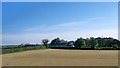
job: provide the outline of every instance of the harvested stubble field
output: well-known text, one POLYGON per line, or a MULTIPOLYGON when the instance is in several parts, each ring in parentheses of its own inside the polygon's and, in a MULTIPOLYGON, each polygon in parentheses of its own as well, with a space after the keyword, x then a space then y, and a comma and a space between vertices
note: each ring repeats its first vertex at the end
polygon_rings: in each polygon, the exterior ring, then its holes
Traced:
POLYGON ((5 66, 117 66, 118 64, 118 51, 112 50, 72 50, 56 49, 48 49, 46 50, 34 50, 30 51, 20 52, 15 53, 7 54, 2 55, 2 65, 5 66))

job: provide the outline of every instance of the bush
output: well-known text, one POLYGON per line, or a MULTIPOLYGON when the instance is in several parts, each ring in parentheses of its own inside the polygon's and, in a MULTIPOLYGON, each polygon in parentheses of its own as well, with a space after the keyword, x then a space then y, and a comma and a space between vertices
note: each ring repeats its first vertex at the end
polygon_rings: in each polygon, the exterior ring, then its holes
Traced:
POLYGON ((117 45, 113 45, 113 49, 118 49, 118 46, 117 45))

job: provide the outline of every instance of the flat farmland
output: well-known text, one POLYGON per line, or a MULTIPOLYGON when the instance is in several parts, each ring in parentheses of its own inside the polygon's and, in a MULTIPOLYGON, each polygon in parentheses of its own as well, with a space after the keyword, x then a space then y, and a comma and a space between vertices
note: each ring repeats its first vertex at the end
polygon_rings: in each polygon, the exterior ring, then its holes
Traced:
POLYGON ((34 50, 22 52, 13 53, 9 54, 6 54, 2 55, 2 65, 5 66, 117 66, 118 64, 118 51, 116 50, 72 50, 56 49, 47 49, 45 50, 34 50))

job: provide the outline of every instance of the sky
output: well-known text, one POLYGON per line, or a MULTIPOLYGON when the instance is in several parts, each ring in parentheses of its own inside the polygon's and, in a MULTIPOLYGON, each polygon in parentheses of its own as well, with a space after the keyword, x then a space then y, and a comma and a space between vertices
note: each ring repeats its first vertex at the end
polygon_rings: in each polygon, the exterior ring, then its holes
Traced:
POLYGON ((49 39, 50 41, 55 38, 59 37, 62 39, 68 40, 68 41, 72 40, 76 40, 76 39, 81 37, 85 38, 94 37, 112 37, 117 39, 118 37, 118 3, 116 2, 3 2, 2 5, 2 44, 19 44, 24 43, 22 44, 29 43, 41 43, 41 40, 44 39, 49 39))

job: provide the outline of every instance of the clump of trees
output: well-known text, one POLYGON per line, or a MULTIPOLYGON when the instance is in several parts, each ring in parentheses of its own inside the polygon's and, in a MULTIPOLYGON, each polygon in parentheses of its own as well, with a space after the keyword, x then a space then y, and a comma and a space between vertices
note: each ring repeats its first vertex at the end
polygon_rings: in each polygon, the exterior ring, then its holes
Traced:
MULTIPOLYGON (((72 41, 75 47, 73 48, 82 49, 120 49, 120 41, 116 39, 109 37, 108 39, 107 37, 103 38, 100 37, 96 38, 92 37, 84 39, 84 38, 81 37, 79 38, 76 39, 78 40, 72 41)), ((53 45, 58 45, 66 43, 68 43, 68 42, 62 39, 61 41, 60 38, 56 38, 52 40, 50 44, 53 45)))
POLYGON ((66 43, 68 42, 62 39, 60 41, 60 38, 56 38, 52 40, 50 44, 53 45, 61 45, 66 43))
POLYGON ((82 48, 80 49, 85 48, 98 49, 118 49, 120 46, 120 41, 116 39, 110 37, 108 38, 102 38, 100 37, 96 38, 92 37, 84 39, 81 37, 82 38, 78 38, 75 42, 75 47, 78 48, 82 48))

